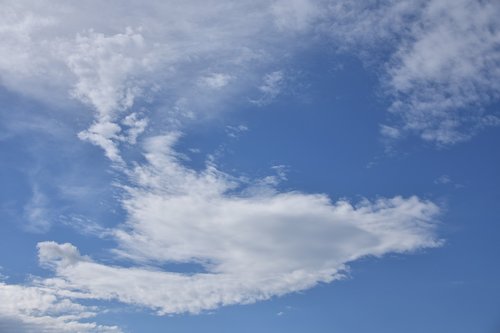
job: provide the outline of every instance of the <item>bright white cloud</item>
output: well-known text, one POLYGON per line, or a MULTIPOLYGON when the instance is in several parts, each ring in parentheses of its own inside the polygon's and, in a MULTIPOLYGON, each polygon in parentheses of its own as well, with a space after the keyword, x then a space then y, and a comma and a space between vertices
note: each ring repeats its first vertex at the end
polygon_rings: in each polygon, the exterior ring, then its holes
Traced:
MULTIPOLYGON (((355 51, 370 68, 377 67, 387 94, 394 100, 390 110, 396 117, 391 127, 403 132, 416 134, 425 140, 441 145, 448 145, 469 139, 483 128, 500 124, 498 116, 486 113, 485 108, 500 97, 500 24, 497 19, 500 14, 500 5, 495 1, 459 0, 437 0, 399 1, 388 0, 359 2, 333 1, 329 6, 332 19, 326 25, 339 48, 349 52, 355 51)), ((393 138, 401 137, 394 131, 387 131, 388 127, 381 127, 383 135, 393 138)))
POLYGON ((105 154, 111 161, 118 162, 122 162, 117 145, 117 141, 119 138, 119 134, 121 131, 121 127, 117 124, 113 122, 107 121, 97 121, 86 130, 79 133, 78 136, 81 139, 87 141, 100 147, 104 150, 105 154))
POLYGON ((148 57, 147 50, 144 50, 144 39, 141 34, 135 33, 132 29, 128 29, 123 33, 108 36, 90 31, 87 35, 77 35, 74 43, 70 43, 71 50, 60 50, 64 53, 68 51, 69 55, 63 54, 69 68, 77 78, 72 94, 77 98, 93 106, 98 113, 98 117, 106 120, 113 117, 113 112, 125 110, 132 106, 135 98, 141 91, 139 82, 134 82, 130 74, 147 71, 148 57))
POLYGON ((279 193, 268 183, 261 183, 253 188, 219 171, 211 164, 201 173, 188 169, 181 164, 173 147, 179 135, 171 134, 149 138, 145 144, 145 157, 147 162, 129 171, 133 185, 126 187, 128 194, 122 205, 129 215, 126 223, 111 231, 119 246, 114 252, 137 263, 136 267, 121 267, 102 264, 80 255, 74 245, 45 242, 39 244, 39 254, 41 265, 54 269, 55 277, 42 282, 48 287, 57 289, 63 295, 79 298, 112 299, 155 309, 159 314, 189 312, 196 313, 224 305, 248 303, 312 287, 320 282, 329 282, 341 277, 347 264, 362 257, 415 251, 419 249, 438 246, 440 242, 435 235, 435 219, 440 209, 432 203, 414 197, 406 198, 379 199, 375 202, 363 201, 355 205, 343 200, 333 203, 325 195, 294 192, 279 193), (164 267, 170 263, 196 263, 203 266, 206 273, 175 273, 153 267, 164 267))
POLYGON ((98 308, 85 306, 75 303, 68 299, 57 295, 54 291, 42 287, 14 285, 0 282, 0 331, 6 333, 57 333, 61 332, 76 333, 117 333, 122 332, 118 327, 99 325, 93 322, 89 322, 88 319, 96 316, 98 308))

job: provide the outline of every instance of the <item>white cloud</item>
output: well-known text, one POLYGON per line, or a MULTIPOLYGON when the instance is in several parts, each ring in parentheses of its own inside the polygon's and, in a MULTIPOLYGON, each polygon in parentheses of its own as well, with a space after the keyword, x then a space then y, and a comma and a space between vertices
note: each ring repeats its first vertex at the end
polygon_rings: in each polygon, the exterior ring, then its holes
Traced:
POLYGON ((244 184, 208 165, 204 171, 196 172, 182 166, 173 147, 179 135, 171 135, 148 138, 145 144, 146 163, 136 166, 129 174, 134 184, 126 188, 128 195, 122 204, 128 214, 127 222, 111 231, 119 246, 114 252, 135 262, 135 267, 121 267, 102 264, 80 255, 74 245, 45 242, 39 244, 40 264, 54 269, 55 277, 42 281, 46 287, 55 288, 62 295, 76 298, 113 299, 154 309, 160 314, 188 312, 195 313, 224 305, 249 303, 309 288, 321 282, 330 282, 341 277, 347 264, 362 257, 414 251, 419 249, 438 246, 440 242, 435 235, 435 218, 440 209, 432 203, 414 197, 406 198, 379 199, 373 202, 365 200, 354 205, 343 199, 333 204, 326 195, 295 192, 278 193, 270 184, 253 191, 247 191, 244 184), (163 267, 171 263, 196 263, 204 267, 204 273, 177 273, 154 267, 163 267))
POLYGON ((78 137, 83 140, 87 141, 96 145, 100 147, 104 150, 105 154, 111 161, 118 162, 123 162, 118 149, 117 144, 115 141, 119 139, 119 134, 121 131, 121 127, 117 124, 113 122, 107 121, 98 121, 93 124, 86 130, 78 133, 78 137))
POLYGON ((113 119, 114 113, 128 109, 133 105, 136 96, 142 92, 140 82, 134 80, 132 75, 136 73, 147 72, 149 60, 148 50, 144 50, 144 39, 142 35, 129 28, 125 32, 109 36, 91 31, 85 35, 80 34, 67 46, 61 43, 58 51, 62 53, 62 58, 66 60, 67 66, 76 77, 76 81, 72 94, 76 98, 94 107, 98 114, 98 119, 106 120, 113 119))
MULTIPOLYGON (((486 126, 499 126, 498 116, 487 113, 484 109, 500 98, 500 54, 498 47, 500 40, 500 25, 497 18, 500 14, 500 5, 494 1, 458 0, 439 0, 397 1, 389 0, 357 2, 335 1, 329 5, 329 18, 326 25, 338 48, 351 53, 355 52, 364 60, 368 68, 375 68, 381 75, 381 81, 388 95, 393 101, 390 111, 396 116, 391 127, 400 131, 415 134, 425 140, 441 145, 448 145, 469 139, 486 126)), ((382 132, 394 138, 395 131, 382 132)))
POLYGON ((0 77, 2 85, 7 87, 16 91, 20 91, 28 95, 32 95, 43 100, 51 100, 43 98, 44 93, 63 83, 58 80, 45 80, 45 85, 39 85, 46 78, 47 54, 47 50, 35 49, 33 46, 40 37, 37 32, 49 29, 55 24, 55 19, 48 15, 41 16, 34 13, 32 9, 24 10, 23 5, 15 2, 3 2, 0 17, 0 36, 3 41, 0 46, 0 77))
POLYGON ((404 120, 404 129, 416 132, 424 139, 441 144, 451 144, 468 139, 484 126, 484 106, 500 96, 500 53, 498 49, 500 42, 500 24, 497 19, 500 14, 500 5, 496 2, 487 1, 483 2, 466 0, 453 1, 443 0, 430 1, 426 7, 419 22, 412 27, 412 40, 401 44, 390 64, 389 71, 389 87, 394 91, 397 100, 391 109, 402 116, 404 120))
POLYGON ((122 332, 118 327, 99 325, 93 322, 87 320, 97 315, 97 308, 85 306, 75 303, 68 299, 57 295, 54 291, 42 287, 14 285, 0 282, 0 331, 7 333, 57 333, 61 332, 76 333, 117 333, 122 332))
POLYGON ((333 38, 336 46, 342 49, 347 49, 351 53, 354 48, 354 53, 362 57, 366 61, 370 63, 371 58, 376 61, 380 61, 381 55, 376 51, 391 51, 398 45, 393 43, 396 38, 402 36, 404 39, 408 34, 408 29, 415 20, 418 20, 422 8, 428 0, 416 0, 412 1, 406 0, 401 1, 397 0, 387 0, 383 1, 371 0, 361 2, 347 1, 333 1, 328 4, 328 12, 324 27, 333 38))
POLYGON ((196 99, 200 92, 192 87, 198 82, 208 90, 219 89, 228 85, 235 73, 244 73, 233 86, 247 86, 255 83, 261 73, 261 65, 275 61, 281 51, 292 49, 294 44, 289 42, 275 26, 275 22, 288 21, 291 15, 299 22, 303 22, 313 6, 307 1, 295 1, 286 13, 276 9, 284 6, 280 2, 256 1, 241 1, 237 3, 214 1, 206 1, 201 8, 198 1, 174 1, 154 1, 138 4, 132 1, 126 3, 110 1, 105 5, 100 4, 98 10, 92 5, 54 1, 49 5, 31 1, 6 1, 2 12, 0 32, 4 41, 0 47, 0 76, 4 85, 11 89, 46 100, 59 99, 70 86, 72 95, 95 108, 99 117, 108 117, 132 105, 137 98, 147 98, 157 89, 174 98, 170 103, 182 98, 196 99))
MULTIPOLYGON (((42 5, 35 1, 5 1, 1 15, 0 76, 3 86, 46 101, 60 101, 69 90, 74 97, 93 107, 96 113, 96 123, 120 122, 139 99, 143 102, 153 99, 172 115, 181 100, 183 113, 191 115, 185 119, 217 112, 227 97, 243 93, 251 87, 259 86, 263 96, 253 102, 265 104, 279 95, 283 89, 284 75, 282 71, 268 72, 269 68, 285 61, 301 45, 325 40, 323 32, 333 36, 336 47, 360 56, 380 73, 388 95, 395 100, 390 110, 398 116, 396 122, 388 125, 401 131, 415 133, 424 139, 444 145, 466 140, 483 128, 500 124, 498 117, 483 111, 490 103, 498 100, 500 76, 498 44, 500 27, 496 19, 500 11, 500 6, 493 1, 458 0, 378 1, 353 2, 343 1, 243 1, 235 2, 205 1, 202 8, 197 1, 173 1, 140 3, 110 1, 96 9, 93 5, 56 1, 42 5), (307 38, 302 34, 288 34, 289 31, 310 33, 321 38, 307 38)), ((85 137, 103 148, 108 156, 116 158, 109 138, 91 130, 85 137)))
POLYGON ((130 144, 135 144, 138 136, 144 132, 148 124, 148 118, 139 118, 138 113, 130 113, 121 121, 121 125, 111 121, 100 119, 91 125, 88 129, 77 134, 79 138, 100 147, 104 150, 106 156, 113 162, 123 164, 123 161, 120 155, 119 148, 120 142, 126 142, 130 144), (125 126, 125 132, 123 130, 125 126))
POLYGON ((141 135, 146 129, 149 122, 148 118, 139 118, 139 115, 136 113, 132 113, 126 116, 122 122, 122 124, 128 127, 127 131, 127 135, 122 138, 122 140, 127 142, 130 144, 135 144, 139 135, 141 135))
MULTIPOLYGON (((220 101, 251 86, 255 86, 262 75, 264 66, 275 61, 284 49, 293 49, 295 44, 289 43, 275 23, 292 14, 277 12, 274 4, 266 1, 247 1, 233 2, 205 1, 201 7, 198 1, 174 1, 151 1, 144 3, 111 1, 97 7, 78 2, 53 1, 50 5, 42 5, 35 1, 6 1, 1 18, 0 33, 4 42, 0 47, 0 76, 3 85, 12 90, 47 101, 56 101, 66 94, 92 107, 95 113, 95 123, 88 129, 81 132, 80 137, 102 148, 111 160, 118 161, 116 137, 120 131, 122 121, 138 101, 145 103, 154 101, 157 109, 167 109, 178 122, 182 117, 174 111, 181 101, 183 114, 203 115, 218 112, 221 108, 220 101), (115 127, 112 133, 107 130, 111 127, 115 127)), ((294 15, 299 23, 307 21, 301 12, 312 6, 303 1, 294 1, 294 15)))

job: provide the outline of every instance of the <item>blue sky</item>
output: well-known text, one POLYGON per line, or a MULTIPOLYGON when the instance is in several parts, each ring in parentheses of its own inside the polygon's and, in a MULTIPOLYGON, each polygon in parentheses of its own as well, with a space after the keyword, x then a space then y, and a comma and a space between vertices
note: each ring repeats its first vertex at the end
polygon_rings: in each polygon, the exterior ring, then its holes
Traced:
POLYGON ((500 179, 499 168, 500 44, 499 5, 494 1, 457 0, 369 1, 356 3, 340 0, 238 1, 128 1, 36 2, 2 1, 0 15, 0 221, 0 331, 5 333, 58 332, 281 332, 498 332, 500 325, 499 253, 500 179))

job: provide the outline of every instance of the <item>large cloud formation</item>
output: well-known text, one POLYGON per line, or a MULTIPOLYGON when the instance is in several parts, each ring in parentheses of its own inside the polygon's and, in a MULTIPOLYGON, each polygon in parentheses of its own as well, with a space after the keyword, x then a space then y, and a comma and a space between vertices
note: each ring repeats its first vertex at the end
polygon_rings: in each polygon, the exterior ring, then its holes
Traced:
POLYGON ((388 253, 405 253, 438 246, 442 243, 435 235, 436 217, 441 209, 433 203, 416 197, 381 199, 372 202, 364 200, 354 205, 343 199, 333 204, 326 195, 295 192, 280 192, 275 189, 277 177, 269 177, 249 183, 224 173, 209 163, 203 171, 197 171, 184 167, 173 147, 179 138, 178 132, 151 137, 144 141, 144 162, 124 171, 131 181, 123 186, 125 193, 122 204, 127 213, 127 220, 111 229, 98 228, 95 232, 108 234, 119 244, 113 251, 119 261, 125 259, 132 263, 126 266, 101 263, 81 254, 73 244, 49 241, 38 243, 40 265, 54 272, 51 278, 35 278, 31 286, 0 284, 0 291, 6 301, 0 309, 0 325, 7 327, 21 327, 27 332, 43 331, 96 332, 120 332, 119 328, 96 324, 87 320, 100 312, 99 308, 79 305, 78 300, 114 300, 152 309, 159 315, 185 312, 196 313, 226 305, 250 303, 305 289, 343 277, 348 263, 366 256, 381 256, 388 253), (203 270, 177 272, 168 270, 169 265, 177 263, 195 264, 203 270))
POLYGON ((198 312, 224 305, 252 302, 312 287, 320 282, 329 282, 340 277, 347 263, 365 256, 379 256, 392 252, 406 252, 440 245, 434 234, 436 214, 440 211, 435 204, 413 197, 406 199, 399 197, 378 200, 374 202, 364 201, 355 206, 346 201, 332 202, 324 195, 315 195, 296 192, 279 193, 266 183, 254 188, 237 188, 243 186, 211 166, 201 173, 182 167, 173 153, 175 134, 147 139, 145 150, 146 163, 131 170, 134 185, 127 188, 128 195, 123 204, 129 215, 126 223, 111 231, 119 245, 115 252, 139 264, 156 267, 171 263, 195 263, 203 266, 205 272, 178 273, 137 267, 129 268, 103 265, 81 256, 73 245, 44 242, 39 244, 40 263, 55 270, 56 277, 46 281, 47 286, 71 292, 73 296, 85 298, 114 299, 155 309, 160 313, 198 312))
POLYGON ((359 56, 380 73, 381 83, 393 103, 389 109, 396 118, 382 128, 382 132, 394 138, 411 132, 440 145, 447 145, 468 139, 482 128, 500 123, 498 116, 485 111, 487 106, 499 99, 499 53, 500 25, 496 19, 500 12, 500 5, 494 1, 459 0, 379 1, 362 2, 293 0, 289 1, 243 1, 235 2, 204 1, 202 11, 198 1, 150 1, 146 4, 137 1, 75 4, 57 1, 44 4, 34 1, 6 1, 1 14, 0 78, 5 87, 48 101, 60 100, 70 86, 72 96, 93 107, 96 113, 96 123, 81 133, 80 137, 102 147, 109 158, 119 160, 116 144, 133 140, 113 122, 137 100, 154 100, 165 105, 172 122, 219 109, 222 102, 237 93, 261 86, 271 73, 278 73, 297 49, 295 45, 307 45, 323 39, 341 50, 359 56))
POLYGON ((77 2, 52 1, 48 3, 25 1, 4 1, 0 15, 0 77, 3 87, 49 104, 73 108, 75 100, 92 109, 93 119, 77 136, 101 148, 113 167, 126 178, 120 185, 125 195, 119 200, 127 214, 126 220, 111 229, 93 228, 115 240, 116 265, 105 264, 79 253, 76 246, 46 241, 38 244, 40 264, 54 272, 50 278, 38 278, 28 285, 0 284, 2 299, 8 300, 0 306, 0 327, 25 327, 25 331, 114 332, 120 329, 86 321, 100 311, 77 304, 78 299, 113 300, 147 307, 161 314, 189 312, 196 313, 223 305, 253 302, 304 289, 340 278, 347 264, 361 257, 410 252, 440 245, 435 229, 439 209, 434 203, 415 197, 382 198, 353 204, 345 200, 333 202, 325 195, 277 191, 278 176, 247 182, 223 172, 210 162, 201 172, 184 166, 175 149, 184 121, 212 117, 238 96, 258 106, 268 104, 278 97, 287 77, 286 66, 292 66, 296 45, 312 45, 321 40, 362 58, 369 70, 374 68, 381 73, 380 82, 392 104, 389 110, 397 116, 396 121, 382 126, 382 133, 396 139, 406 133, 415 133, 424 139, 443 145, 465 140, 481 128, 499 123, 498 118, 483 109, 498 98, 500 86, 498 4, 491 1, 460 0, 400 1, 371 1, 362 4, 344 1, 179 1, 77 2), (164 268, 176 263, 196 264, 202 271, 178 273, 164 268), (130 160, 122 152, 123 145, 136 146, 143 155, 142 162, 130 160), (117 264, 125 258, 133 264, 127 267, 117 264), (145 131, 153 126, 155 135, 145 131))

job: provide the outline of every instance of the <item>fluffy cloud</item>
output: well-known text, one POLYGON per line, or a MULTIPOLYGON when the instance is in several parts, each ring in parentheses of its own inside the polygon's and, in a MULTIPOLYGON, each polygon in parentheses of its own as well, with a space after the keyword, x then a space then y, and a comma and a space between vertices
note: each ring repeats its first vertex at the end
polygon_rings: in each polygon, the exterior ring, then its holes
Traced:
POLYGON ((75 303, 66 298, 58 296, 56 293, 49 289, 35 286, 29 286, 13 285, 0 282, 0 322, 0 331, 7 333, 57 333, 61 332, 76 333, 118 333, 123 331, 114 326, 103 326, 86 320, 95 316, 97 308, 85 306, 75 303))
POLYGON ((248 303, 312 287, 320 282, 329 282, 341 277, 348 263, 365 256, 381 256, 388 253, 402 253, 441 245, 435 234, 435 219, 440 209, 432 203, 414 197, 406 198, 379 199, 373 202, 366 200, 354 205, 344 200, 333 203, 325 195, 294 192, 278 193, 267 181, 255 186, 244 183, 221 172, 213 164, 198 173, 181 165, 173 146, 178 138, 177 134, 149 138, 144 145, 146 162, 129 171, 132 184, 125 187, 128 194, 122 203, 128 214, 126 223, 109 231, 119 244, 114 253, 136 263, 130 267, 109 266, 80 255, 74 245, 45 242, 39 244, 40 264, 54 269, 55 277, 42 281, 46 287, 54 288, 63 295, 78 298, 113 299, 154 309, 160 314, 189 312, 196 313, 224 305, 248 303), (178 273, 162 269, 173 263, 189 263, 201 265, 205 271, 178 273))
POLYGON ((334 18, 326 24, 338 47, 348 52, 356 52, 371 68, 375 67, 381 74, 381 82, 393 103, 388 110, 395 116, 390 126, 402 132, 397 135, 395 131, 387 131, 388 127, 382 127, 382 133, 393 139, 404 133, 418 134, 422 139, 441 145, 448 145, 469 139, 480 130, 488 126, 500 125, 500 118, 484 110, 500 97, 500 53, 498 48, 500 44, 500 25, 497 18, 500 14, 500 5, 494 1, 458 0, 439 0, 397 1, 387 0, 360 2, 333 1, 330 5, 330 17, 334 18))
POLYGON ((485 2, 465 0, 454 1, 437 0, 428 2, 419 21, 411 29, 411 40, 400 45, 389 65, 388 74, 388 84, 396 98, 391 110, 401 116, 404 121, 404 129, 419 133, 423 139, 441 144, 451 144, 468 139, 484 126, 499 125, 500 119, 484 113, 484 107, 500 96, 500 51, 500 25, 497 18, 500 14, 500 3, 492 1, 485 2))

